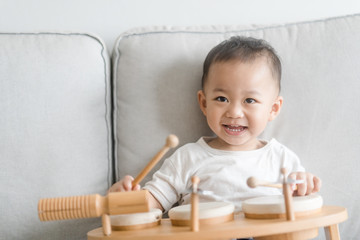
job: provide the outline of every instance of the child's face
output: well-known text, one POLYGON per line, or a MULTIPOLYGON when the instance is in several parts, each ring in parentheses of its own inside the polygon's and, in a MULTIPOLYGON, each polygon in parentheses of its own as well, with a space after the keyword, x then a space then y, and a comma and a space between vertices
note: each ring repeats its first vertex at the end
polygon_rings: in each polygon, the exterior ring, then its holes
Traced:
POLYGON ((210 67, 207 79, 203 90, 198 92, 198 98, 200 107, 207 119, 208 125, 217 136, 209 145, 215 148, 225 150, 253 150, 264 146, 257 138, 264 130, 268 122, 274 119, 280 111, 282 104, 282 97, 278 96, 278 90, 277 80, 274 79, 265 58, 260 58, 250 63, 243 63, 237 60, 215 63, 210 67))

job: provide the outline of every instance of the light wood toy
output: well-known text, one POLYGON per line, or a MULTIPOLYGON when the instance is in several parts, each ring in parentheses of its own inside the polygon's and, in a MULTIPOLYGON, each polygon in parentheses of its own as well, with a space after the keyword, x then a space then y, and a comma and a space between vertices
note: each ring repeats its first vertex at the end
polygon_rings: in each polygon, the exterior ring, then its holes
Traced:
MULTIPOLYGON (((38 205, 38 213, 41 221, 73 219, 85 218, 102 217, 103 233, 106 236, 110 236, 112 232, 112 228, 115 230, 134 230, 146 228, 160 224, 162 212, 159 210, 149 208, 148 193, 145 189, 140 191, 122 192, 112 192, 104 197, 98 194, 79 196, 40 199, 38 205)), ((177 146, 179 142, 178 138, 174 135, 169 135, 164 146, 153 158, 133 181, 132 185, 135 186, 147 175, 156 164, 166 153, 169 149, 177 146)))
MULTIPOLYGON (((286 179, 287 172, 285 168, 281 168, 281 173, 283 177, 283 183, 281 184, 271 183, 251 177, 247 181, 248 186, 253 188, 259 186, 281 188, 283 189, 283 196, 269 196, 250 199, 243 202, 242 209, 246 218, 257 219, 273 219, 285 217, 287 221, 295 221, 295 216, 305 216, 320 212, 323 205, 323 201, 320 195, 311 195, 295 197, 292 197, 290 187, 290 183, 286 179)), ((318 235, 318 228, 313 228, 303 232, 290 235, 292 234, 277 235, 276 238, 280 240, 284 239, 312 239, 318 235)), ((260 239, 274 239, 272 235, 271 237, 263 237, 260 239)))
POLYGON ((266 187, 283 188, 283 196, 272 196, 260 197, 247 200, 243 202, 242 207, 246 217, 259 219, 266 218, 279 218, 285 215, 287 220, 291 221, 295 220, 295 211, 299 215, 303 215, 317 211, 320 211, 323 203, 321 196, 317 195, 310 195, 301 197, 297 197, 293 198, 291 195, 290 184, 293 183, 299 183, 304 181, 290 181, 286 180, 286 175, 287 173, 285 168, 281 168, 281 173, 283 177, 283 184, 271 183, 263 180, 259 180, 251 176, 247 181, 249 187, 253 188, 261 186, 266 187), (294 199, 296 203, 296 211, 294 208, 294 199))
MULTIPOLYGON (((284 205, 284 196, 277 199, 285 209, 282 214, 275 214, 277 218, 267 218, 269 217, 253 218, 245 217, 245 213, 236 214, 233 221, 227 221, 215 224, 201 224, 201 205, 204 203, 198 203, 197 183, 199 179, 193 178, 193 190, 191 202, 191 219, 189 223, 189 206, 187 206, 187 222, 184 224, 173 224, 173 219, 162 219, 161 224, 155 227, 137 231, 114 231, 111 236, 105 237, 100 228, 92 230, 88 234, 88 240, 97 240, 101 239, 108 240, 172 240, 187 239, 191 240, 206 239, 221 239, 248 238, 252 237, 256 240, 299 240, 310 239, 317 235, 317 228, 324 227, 327 240, 340 240, 338 224, 346 220, 348 216, 345 208, 337 206, 322 206, 315 210, 309 210, 307 214, 303 214, 297 215, 297 199, 292 204, 290 192, 283 191, 285 196, 287 194, 289 198, 284 205), (290 214, 284 214, 285 211, 294 213, 294 215, 290 214), (201 227, 199 229, 199 222, 201 227)), ((322 199, 309 197, 313 202, 322 205, 322 199)), ((281 187, 289 186, 285 179, 281 187)), ((264 216, 268 214, 259 213, 264 216)))
POLYGON ((192 179, 193 187, 193 191, 191 195, 191 204, 182 205, 172 208, 169 212, 169 217, 173 226, 191 226, 191 231, 198 232, 200 226, 218 224, 234 220, 234 211, 235 207, 232 203, 220 202, 205 202, 199 203, 199 198, 198 187, 199 179, 197 176, 193 176, 192 179))
MULTIPOLYGON (((251 199, 244 202, 242 207, 246 217, 253 218, 260 218, 258 219, 265 218, 276 218, 277 216, 281 216, 281 212, 277 213, 274 208, 276 204, 271 200, 275 199, 279 199, 278 196, 269 196, 271 197, 259 198, 251 199), (269 213, 268 210, 272 213, 276 213, 275 215, 269 213)), ((266 187, 283 188, 283 201, 277 201, 276 203, 281 206, 285 202, 285 211, 286 217, 287 220, 291 221, 295 220, 295 215, 293 207, 293 199, 291 195, 290 184, 286 179, 287 170, 284 167, 280 170, 283 177, 283 184, 272 183, 262 180, 257 179, 253 177, 248 178, 247 183, 248 187, 255 188, 261 186, 266 187)), ((301 203, 300 203, 303 199, 299 201, 299 209, 301 209, 301 203)), ((315 207, 319 209, 322 205, 322 199, 321 201, 321 205, 315 207)))

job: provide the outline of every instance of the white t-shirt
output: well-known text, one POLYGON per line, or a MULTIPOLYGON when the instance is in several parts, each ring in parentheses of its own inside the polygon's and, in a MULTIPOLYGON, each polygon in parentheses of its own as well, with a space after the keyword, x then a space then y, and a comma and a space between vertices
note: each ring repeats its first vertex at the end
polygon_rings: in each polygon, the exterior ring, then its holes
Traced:
POLYGON ((304 171, 297 156, 293 152, 277 141, 273 139, 268 142, 264 141, 266 145, 260 149, 249 151, 227 151, 215 149, 206 144, 212 139, 208 137, 202 137, 195 143, 189 143, 176 150, 174 154, 165 160, 161 168, 153 175, 153 179, 146 184, 144 188, 150 191, 167 212, 177 201, 180 205, 190 203, 190 194, 188 190, 192 187, 191 177, 195 175, 200 178, 199 189, 211 191, 216 195, 200 196, 200 201, 217 201, 232 202, 237 209, 241 209, 241 202, 246 199, 266 195, 277 195, 281 194, 281 190, 275 188, 265 187, 249 188, 246 183, 247 179, 252 176, 264 180, 272 182, 280 181, 281 177, 280 172, 280 167, 285 167, 289 173, 292 172, 304 171))

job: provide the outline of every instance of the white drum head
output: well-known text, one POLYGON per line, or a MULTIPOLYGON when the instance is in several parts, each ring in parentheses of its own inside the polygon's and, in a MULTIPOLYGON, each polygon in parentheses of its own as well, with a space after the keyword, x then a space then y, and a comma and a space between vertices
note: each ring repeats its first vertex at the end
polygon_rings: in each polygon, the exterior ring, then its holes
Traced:
MULTIPOLYGON (((268 196, 256 198, 245 200, 242 204, 242 209, 246 217, 251 218, 273 218, 282 217, 286 213, 284 201, 284 196, 279 195, 277 196, 268 196)), ((323 204, 323 200, 321 196, 316 194, 304 196, 299 196, 293 197, 293 208, 296 216, 310 214, 315 212, 320 211, 323 204)))
MULTIPOLYGON (((200 224, 204 224, 219 223, 228 221, 233 219, 234 211, 235 207, 232 203, 218 202, 204 202, 199 204, 199 216, 200 224)), ((191 205, 187 204, 173 208, 169 211, 169 217, 171 220, 173 225, 182 226, 189 225, 190 221, 191 211, 191 205)))

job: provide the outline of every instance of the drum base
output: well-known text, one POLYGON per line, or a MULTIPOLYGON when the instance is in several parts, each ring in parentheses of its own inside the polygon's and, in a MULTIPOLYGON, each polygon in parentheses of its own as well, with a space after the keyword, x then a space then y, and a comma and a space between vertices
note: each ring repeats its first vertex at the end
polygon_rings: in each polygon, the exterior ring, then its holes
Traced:
MULTIPOLYGON (((250 199, 244 201, 242 207, 244 213, 246 218, 257 219, 269 219, 286 218, 286 209, 284 203, 284 197, 280 195, 274 196, 267 196, 250 199)), ((310 195, 293 197, 293 212, 296 218, 306 216, 310 216, 318 213, 322 211, 323 201, 322 196, 315 194, 310 195)))
MULTIPOLYGON (((228 222, 234 220, 234 213, 223 216, 205 219, 199 219, 199 222, 200 226, 205 225, 218 224, 228 222)), ((191 222, 190 220, 172 219, 171 218, 171 222, 173 226, 190 226, 191 222)))
POLYGON ((318 228, 313 228, 315 229, 309 229, 301 231, 275 235, 259 237, 254 238, 254 240, 305 240, 312 239, 318 236, 318 228))
POLYGON ((112 230, 115 231, 120 231, 135 230, 139 230, 154 227, 158 225, 160 225, 161 220, 159 220, 155 222, 141 224, 125 226, 112 226, 112 230))
POLYGON ((170 219, 165 219, 161 220, 161 224, 157 226, 137 231, 113 231, 110 236, 105 236, 102 228, 98 228, 91 231, 87 234, 89 240, 140 240, 144 239, 151 240, 177 240, 181 239, 194 240, 211 240, 253 237, 258 240, 275 240, 293 239, 300 240, 309 239, 314 238, 317 234, 316 228, 324 228, 326 233, 327 239, 332 240, 339 240, 340 236, 338 224, 345 221, 348 217, 346 208, 336 206, 323 206, 320 212, 310 216, 299 217, 293 221, 288 221, 276 219, 268 219, 258 220, 245 218, 243 214, 236 214, 233 221, 226 222, 221 224, 213 225, 207 225, 200 227, 199 232, 192 232, 189 226, 182 227, 178 226, 172 226, 170 219))
MULTIPOLYGON (((258 214, 248 213, 244 213, 245 217, 251 219, 275 219, 286 218, 286 213, 276 213, 258 214)), ((294 212, 295 218, 299 217, 310 216, 317 213, 321 212, 321 208, 320 208, 312 210, 301 212, 294 212)))

